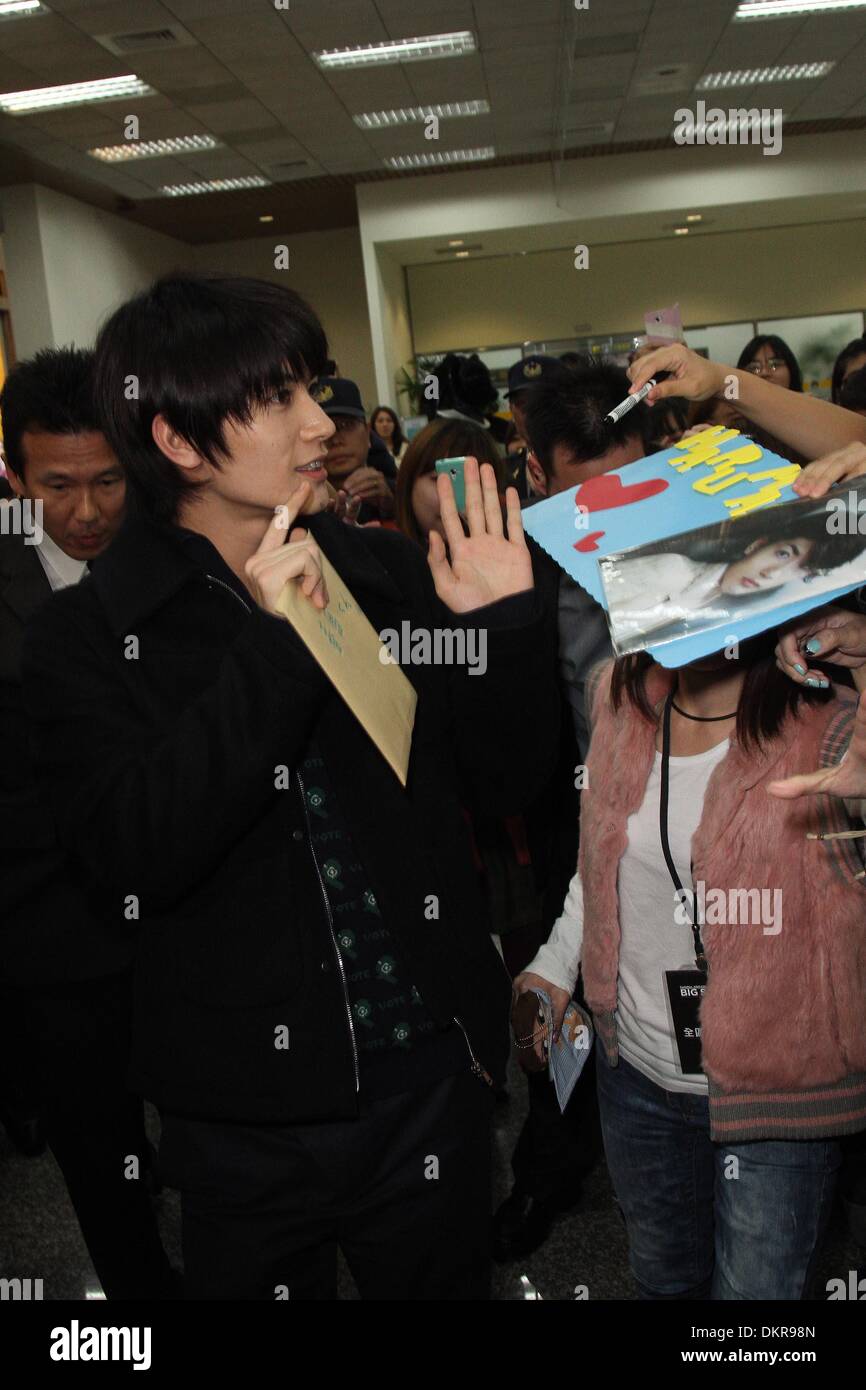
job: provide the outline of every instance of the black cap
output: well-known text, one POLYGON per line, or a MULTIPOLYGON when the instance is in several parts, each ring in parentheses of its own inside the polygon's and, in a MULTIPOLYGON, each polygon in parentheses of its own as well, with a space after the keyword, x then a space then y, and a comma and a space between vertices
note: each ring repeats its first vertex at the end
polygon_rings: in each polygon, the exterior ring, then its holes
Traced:
POLYGON ((555 369, 561 369, 562 365, 555 356, 543 354, 534 354, 519 360, 510 367, 508 372, 506 397, 510 397, 520 391, 531 387, 555 369))
POLYGON ((356 383, 350 379, 339 377, 320 377, 312 387, 310 393, 315 401, 328 416, 342 415, 355 417, 366 420, 366 413, 363 407, 359 389, 356 383))

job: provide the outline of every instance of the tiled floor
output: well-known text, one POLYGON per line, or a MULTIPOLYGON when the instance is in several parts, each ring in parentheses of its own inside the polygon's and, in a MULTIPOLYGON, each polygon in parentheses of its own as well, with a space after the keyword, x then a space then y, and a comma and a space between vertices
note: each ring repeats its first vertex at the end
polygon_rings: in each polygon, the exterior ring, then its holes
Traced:
MULTIPOLYGON (((56 1165, 49 1153, 36 1161, 17 1155, 0 1129, 0 1278, 42 1278, 44 1299, 82 1299, 101 1295, 56 1165)), ((576 1285, 586 1285, 590 1300, 631 1299, 636 1295, 627 1269, 625 1232, 615 1207, 606 1171, 602 1162, 585 1184, 578 1206, 563 1215, 547 1242, 536 1254, 494 1269, 494 1298, 504 1300, 521 1297, 520 1276, 525 1274, 545 1300, 572 1300, 576 1285)), ((510 1154, 525 1113, 525 1089, 519 1075, 514 1075, 507 1104, 497 1106, 494 1139, 495 1198, 498 1203, 510 1190, 510 1154)), ((837 1215, 822 1254, 815 1290, 824 1290, 827 1278, 848 1276, 848 1271, 866 1265, 866 1252, 853 1245, 837 1215)), ((179 1203, 176 1193, 166 1191, 157 1201, 164 1244, 173 1263, 180 1266, 179 1203)), ((341 1270, 340 1296, 349 1300, 358 1296, 347 1270, 341 1270)))

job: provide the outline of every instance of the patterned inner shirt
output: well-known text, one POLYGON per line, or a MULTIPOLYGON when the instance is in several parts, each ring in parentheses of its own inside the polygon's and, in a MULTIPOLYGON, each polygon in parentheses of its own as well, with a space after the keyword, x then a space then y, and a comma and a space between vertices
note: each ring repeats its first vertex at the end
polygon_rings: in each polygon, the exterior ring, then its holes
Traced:
POLYGON ((344 968, 359 1056, 369 1061, 374 1055, 396 1049, 410 1050, 418 1041, 437 1032, 417 989, 411 984, 384 921, 351 838, 323 759, 313 745, 301 766, 314 851, 328 897, 336 940, 344 968))

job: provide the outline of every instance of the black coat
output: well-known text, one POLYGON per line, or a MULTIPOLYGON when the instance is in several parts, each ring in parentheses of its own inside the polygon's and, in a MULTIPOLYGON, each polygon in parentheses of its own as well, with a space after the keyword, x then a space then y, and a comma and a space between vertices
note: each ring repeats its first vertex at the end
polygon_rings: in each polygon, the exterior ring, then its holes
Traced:
MULTIPOLYGON (((289 790, 275 790, 276 768, 296 768, 314 734, 386 924, 432 1016, 443 1029, 460 1020, 481 1065, 501 1079, 508 1053, 509 980, 490 939, 458 797, 489 810, 517 811, 540 791, 552 771, 559 718, 554 630, 534 593, 516 596, 467 617, 466 624, 488 627, 487 675, 469 675, 463 667, 407 666, 419 695, 408 782, 405 791, 287 623, 244 601, 213 572, 222 564, 214 549, 212 577, 195 562, 182 532, 131 517, 90 578, 53 598, 29 630, 25 656, 26 692, 38 726, 41 772, 64 842, 102 886, 119 932, 137 906, 141 923, 131 1084, 166 1109, 214 1119, 281 1122, 353 1117, 358 1109, 347 1006, 296 774, 289 790), (289 1026, 289 1049, 275 1048, 275 1028, 289 1026), (514 737, 514 710, 535 713, 514 737)), ((352 529, 326 515, 311 519, 311 529, 376 628, 458 626, 460 619, 438 604, 423 554, 407 539, 381 528, 352 529)))
POLYGON ((29 710, 22 697, 21 676, 22 646, 26 624, 51 597, 50 584, 34 547, 18 534, 0 534, 0 984, 40 988, 115 973, 131 963, 134 946, 132 929, 124 933, 110 932, 100 924, 98 907, 91 892, 58 843, 50 810, 37 796, 31 748, 29 710))

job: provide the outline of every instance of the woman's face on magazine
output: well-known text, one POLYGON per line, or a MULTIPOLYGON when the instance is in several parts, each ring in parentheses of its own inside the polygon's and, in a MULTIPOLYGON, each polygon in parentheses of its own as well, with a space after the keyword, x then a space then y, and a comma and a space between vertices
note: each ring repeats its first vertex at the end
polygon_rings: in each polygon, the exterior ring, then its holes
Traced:
POLYGON ((814 542, 809 538, 796 537, 772 541, 763 540, 753 544, 743 559, 728 565, 720 581, 720 588, 723 593, 730 595, 754 593, 760 590, 774 588, 798 577, 814 547, 814 542))

